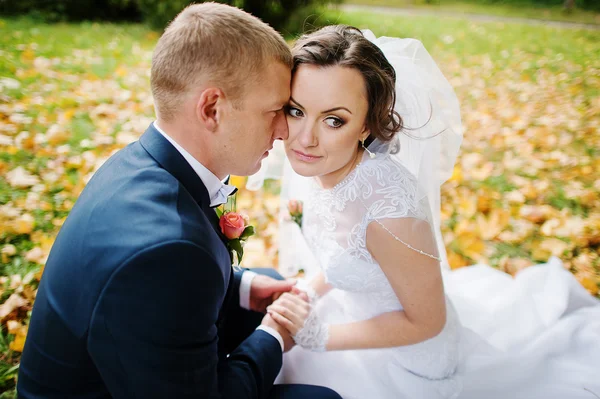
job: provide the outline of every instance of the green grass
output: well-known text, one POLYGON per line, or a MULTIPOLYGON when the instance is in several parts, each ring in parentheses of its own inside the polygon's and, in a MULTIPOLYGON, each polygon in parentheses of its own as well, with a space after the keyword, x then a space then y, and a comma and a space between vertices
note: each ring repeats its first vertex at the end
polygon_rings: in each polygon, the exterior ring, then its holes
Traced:
MULTIPOLYGON (((500 22, 481 23, 471 22, 465 19, 429 16, 400 16, 383 13, 347 12, 329 10, 323 12, 320 18, 323 23, 345 23, 364 29, 371 29, 377 36, 410 37, 421 40, 430 53, 442 57, 448 54, 465 61, 471 60, 475 57, 480 58, 484 55, 492 60, 496 69, 501 69, 513 66, 515 62, 520 62, 519 69, 534 75, 538 69, 537 63, 538 57, 547 59, 546 67, 554 67, 561 71, 568 62, 583 66, 600 67, 600 31, 580 29, 559 29, 552 27, 500 22)), ((587 85, 584 80, 581 84, 591 94, 597 92, 598 88, 587 85)))
POLYGON ((423 0, 346 0, 345 3, 349 4, 383 6, 405 8, 453 13, 460 14, 477 14, 516 18, 525 18, 555 21, 571 22, 600 25, 600 13, 586 10, 577 9, 567 12, 560 6, 537 6, 533 4, 529 5, 503 4, 487 4, 479 2, 446 0, 435 1, 431 4, 427 3, 423 0))
POLYGON ((12 399, 17 397, 13 388, 14 384, 14 377, 18 370, 18 365, 16 356, 10 351, 9 346, 11 339, 0 328, 0 393, 0 399, 12 399))
MULTIPOLYGON (((135 47, 140 46, 145 49, 152 48, 158 35, 139 24, 104 24, 86 22, 78 24, 42 24, 34 20, 26 18, 12 20, 8 19, 4 20, 0 19, 0 47, 2 51, 2 62, 0 62, 0 76, 15 78, 16 70, 29 67, 28 58, 30 49, 34 51, 35 57, 56 58, 63 58, 62 62, 55 69, 78 74, 93 74, 101 78, 107 77, 112 74, 118 65, 129 65, 139 61, 135 56, 135 47), (89 51, 96 59, 89 57, 73 57, 73 49, 89 51), (35 48, 31 48, 30 43, 36 43, 35 48)), ((41 76, 33 75, 26 78, 17 79, 26 84, 35 84, 41 76)))

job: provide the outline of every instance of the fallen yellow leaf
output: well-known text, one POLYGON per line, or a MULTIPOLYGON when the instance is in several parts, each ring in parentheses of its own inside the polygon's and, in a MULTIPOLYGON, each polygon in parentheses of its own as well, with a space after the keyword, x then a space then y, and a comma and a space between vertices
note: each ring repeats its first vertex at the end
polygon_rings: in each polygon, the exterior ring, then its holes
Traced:
POLYGON ((579 281, 582 285, 590 294, 594 295, 598 294, 599 290, 598 285, 594 279, 590 277, 581 277, 583 278, 578 278, 579 281))
POLYGON ((239 176, 235 176, 233 175, 230 177, 229 184, 234 186, 240 188, 240 189, 245 187, 246 179, 245 177, 239 176))
POLYGON ((26 336, 22 335, 16 335, 14 339, 9 345, 9 349, 16 352, 21 352, 23 351, 26 339, 26 336))
POLYGON ((28 234, 32 232, 35 226, 35 220, 33 216, 27 213, 22 215, 14 221, 14 226, 13 224, 14 231, 18 234, 28 234))
POLYGON ((26 170, 20 166, 10 172, 6 174, 6 179, 11 186, 18 188, 24 188, 32 186, 38 183, 39 179, 35 176, 31 174, 26 170))
POLYGON ((0 307, 0 321, 2 320, 12 312, 16 309, 29 305, 27 301, 19 295, 13 293, 0 307))
POLYGON ((507 227, 509 222, 510 216, 508 212, 501 209, 496 208, 491 212, 489 216, 483 216, 482 214, 478 214, 476 219, 479 230, 481 237, 485 240, 491 240, 495 238, 507 227))
POLYGON ((466 259, 460 255, 454 252, 450 251, 448 254, 448 262, 452 270, 467 266, 471 263, 466 259))
POLYGON ((485 247, 484 243, 479 236, 473 233, 466 233, 457 237, 455 243, 460 251, 466 256, 472 259, 477 260, 482 259, 485 247))
POLYGON ((453 173, 449 180, 452 181, 456 181, 454 182, 461 183, 463 180, 463 175, 462 170, 459 164, 456 164, 453 170, 453 173))

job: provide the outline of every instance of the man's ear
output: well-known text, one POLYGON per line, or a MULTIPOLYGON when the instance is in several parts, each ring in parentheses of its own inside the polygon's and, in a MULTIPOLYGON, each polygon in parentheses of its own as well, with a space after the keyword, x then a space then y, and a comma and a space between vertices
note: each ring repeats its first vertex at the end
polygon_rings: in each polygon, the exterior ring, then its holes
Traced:
POLYGON ((223 91, 218 88, 211 87, 204 90, 201 93, 196 104, 196 116, 201 123, 203 123, 208 130, 212 131, 216 130, 221 118, 222 108, 225 98, 223 91))

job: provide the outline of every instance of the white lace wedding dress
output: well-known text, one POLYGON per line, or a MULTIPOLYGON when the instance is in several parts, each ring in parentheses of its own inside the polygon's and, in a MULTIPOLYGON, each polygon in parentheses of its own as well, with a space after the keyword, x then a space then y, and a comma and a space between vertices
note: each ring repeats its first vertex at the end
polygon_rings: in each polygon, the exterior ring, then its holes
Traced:
MULTIPOLYGON (((553 259, 547 264, 526 269, 515 279, 490 267, 481 265, 444 273, 448 309, 446 325, 438 336, 416 345, 383 349, 312 352, 297 346, 284 356, 284 365, 276 382, 316 384, 333 388, 345 399, 426 399, 449 398, 476 399, 550 399, 593 398, 600 393, 600 303, 586 292, 562 266, 559 260, 553 259)), ((412 175, 387 154, 373 159, 364 156, 361 164, 333 189, 321 189, 313 179, 305 179, 309 189, 305 191, 302 236, 298 227, 291 221, 282 230, 284 259, 314 275, 316 264, 334 289, 318 300, 313 310, 327 324, 342 324, 368 319, 385 312, 401 310, 402 306, 381 269, 366 248, 366 229, 371 221, 400 218, 428 220, 426 204, 418 200, 416 184, 412 175)))

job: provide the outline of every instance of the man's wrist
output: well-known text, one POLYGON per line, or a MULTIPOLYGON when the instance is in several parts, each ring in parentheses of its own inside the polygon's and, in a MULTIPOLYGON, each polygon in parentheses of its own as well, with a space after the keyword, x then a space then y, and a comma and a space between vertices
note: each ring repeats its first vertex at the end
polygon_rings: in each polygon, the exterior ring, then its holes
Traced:
POLYGON ((271 335, 278 340, 279 343, 281 347, 282 352, 284 352, 284 342, 282 337, 280 333, 273 328, 265 325, 261 325, 257 327, 257 330, 261 330, 266 332, 271 335))
POLYGON ((243 272, 240 284, 239 292, 240 304, 239 302, 240 307, 247 310, 251 310, 250 305, 251 285, 253 280, 257 275, 257 273, 247 270, 243 272))

